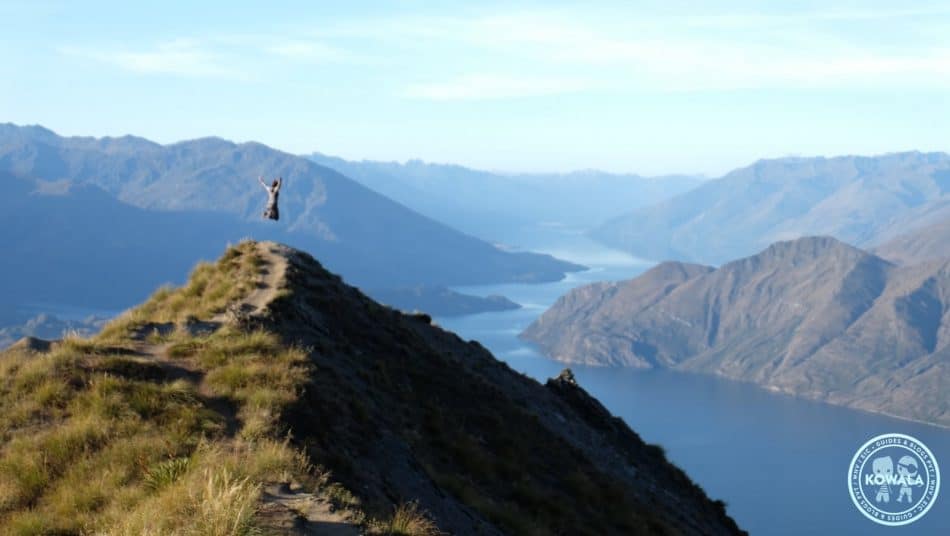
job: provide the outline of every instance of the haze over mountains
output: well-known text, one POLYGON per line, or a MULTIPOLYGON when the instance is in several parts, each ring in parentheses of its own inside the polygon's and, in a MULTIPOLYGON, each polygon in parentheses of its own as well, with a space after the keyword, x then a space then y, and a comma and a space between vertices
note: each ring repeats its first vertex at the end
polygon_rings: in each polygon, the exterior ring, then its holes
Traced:
POLYGON ((766 388, 838 404, 950 427, 950 400, 945 393, 950 381, 950 258, 901 267, 829 237, 808 237, 774 244, 758 254, 715 267, 667 261, 629 282, 591 284, 569 292, 527 329, 522 336, 539 344, 550 357, 566 362, 641 367, 662 367, 713 374, 758 384, 766 388))
POLYGON ((641 257, 658 260, 670 259, 715 264, 753 253, 776 241, 811 235, 829 235, 860 247, 872 247, 914 229, 950 218, 950 156, 944 153, 907 152, 871 157, 845 156, 830 158, 787 158, 760 161, 703 184, 692 190, 651 206, 638 209, 608 222, 591 232, 593 238, 641 257))
POLYGON ((350 161, 313 152, 309 157, 313 161, 336 170, 374 190, 411 208, 473 235, 514 245, 526 246, 547 245, 552 232, 579 231, 588 229, 635 208, 649 205, 686 191, 702 183, 701 177, 682 175, 647 177, 631 174, 614 174, 593 170, 564 173, 509 174, 471 169, 456 165, 427 163, 419 160, 411 160, 405 163, 369 161, 350 161))
POLYGON ((213 137, 162 146, 140 138, 65 138, 41 127, 22 127, 0 124, 0 176, 5 188, 0 236, 10 260, 0 270, 3 289, 22 299, 81 303, 93 308, 132 304, 156 285, 184 272, 183 263, 191 264, 246 236, 277 239, 313 252, 354 284, 375 288, 408 286, 556 280, 581 267, 544 255, 504 251, 415 212, 327 168, 257 143, 236 144, 213 137), (282 221, 267 226, 259 220, 265 196, 256 176, 283 176, 286 180, 281 196, 282 221))

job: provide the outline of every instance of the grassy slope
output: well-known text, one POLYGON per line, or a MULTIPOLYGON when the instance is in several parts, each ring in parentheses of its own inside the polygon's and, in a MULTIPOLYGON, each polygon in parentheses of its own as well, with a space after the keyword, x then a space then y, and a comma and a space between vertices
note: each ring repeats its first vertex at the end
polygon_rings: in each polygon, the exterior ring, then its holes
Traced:
POLYGON ((67 339, 43 355, 17 348, 0 356, 0 510, 0 533, 25 534, 75 533, 162 534, 185 531, 196 534, 245 534, 255 529, 254 513, 265 481, 298 482, 314 487, 328 480, 282 437, 278 416, 286 405, 297 397, 308 371, 305 351, 282 346, 274 334, 225 326, 209 335, 192 334, 186 326, 224 312, 226 306, 249 292, 261 275, 261 261, 252 243, 241 243, 214 264, 199 264, 185 288, 159 290, 149 301, 115 321, 92 340, 67 339))

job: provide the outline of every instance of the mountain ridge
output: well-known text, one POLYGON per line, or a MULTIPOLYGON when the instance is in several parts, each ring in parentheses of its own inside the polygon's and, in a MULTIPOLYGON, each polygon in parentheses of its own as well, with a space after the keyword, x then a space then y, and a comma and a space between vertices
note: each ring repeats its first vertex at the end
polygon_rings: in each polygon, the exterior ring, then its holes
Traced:
POLYGON ((860 247, 870 247, 891 237, 950 216, 950 156, 945 153, 900 152, 873 157, 854 156, 772 159, 762 160, 709 181, 686 193, 613 219, 591 231, 590 236, 606 244, 623 249, 643 258, 684 260, 715 264, 755 253, 773 242, 823 233, 860 247))
POLYGON ((330 169, 252 141, 239 144, 213 137, 162 145, 133 138, 129 148, 127 138, 63 138, 42 127, 22 128, 7 124, 0 128, 0 169, 24 181, 46 180, 93 184, 123 202, 146 210, 221 213, 250 222, 259 222, 263 195, 256 176, 283 175, 286 185, 281 196, 283 220, 266 228, 281 231, 273 237, 318 253, 329 265, 359 285, 382 287, 424 284, 456 285, 508 281, 554 281, 581 267, 543 254, 505 252, 481 240, 455 230, 415 212, 330 169))
POLYGON ((98 337, 87 340, 66 339, 46 352, 40 343, 0 353, 0 381, 17 389, 0 393, 0 436, 14 438, 0 445, 0 477, 22 469, 51 437, 105 427, 104 435, 78 436, 70 471, 64 472, 53 455, 35 463, 49 472, 37 487, 11 477, 0 491, 0 523, 39 523, 49 531, 92 531, 121 528, 131 533, 143 525, 170 532, 201 520, 202 504, 216 504, 235 526, 300 534, 331 525, 351 532, 392 533, 397 510, 428 534, 563 532, 574 534, 742 534, 720 502, 713 501, 654 446, 648 445, 577 385, 569 371, 543 385, 511 370, 479 345, 432 325, 426 315, 407 315, 378 304, 324 269, 312 256, 273 242, 242 242, 213 263, 198 265, 185 287, 160 290, 145 303, 110 323, 98 337), (90 511, 82 500, 85 487, 72 485, 105 462, 127 477, 99 483, 101 496, 90 511), (27 423, 7 417, 43 401, 61 381, 52 414, 27 423), (142 458, 114 454, 146 440, 150 448, 142 458), (185 440, 154 439, 159 434, 186 433, 185 440), (40 381, 44 389, 19 392, 32 382, 40 381), (129 497, 121 505, 113 497, 129 497))
POLYGON ((685 175, 672 175, 661 177, 644 177, 634 174, 616 174, 593 170, 581 170, 565 173, 510 173, 480 170, 453 164, 428 163, 417 159, 404 162, 385 162, 369 160, 353 161, 313 152, 307 157, 353 178, 368 187, 432 217, 475 235, 510 244, 531 246, 541 238, 548 239, 552 228, 577 232, 601 223, 606 217, 657 201, 701 183, 701 178, 685 175))
POLYGON ((0 311, 0 325, 25 321, 27 317, 17 311, 31 300, 101 309, 120 309, 136 302, 157 286, 183 274, 197 259, 210 258, 226 245, 248 236, 285 242, 316 253, 333 269, 355 284, 368 288, 552 281, 583 267, 543 254, 506 251, 424 217, 331 170, 254 142, 237 144, 214 137, 162 146, 139 138, 64 138, 43 127, 20 127, 0 124, 0 181, 8 193, 0 201, 0 235, 9 262, 0 266, 0 289, 10 299, 11 307, 0 311), (256 175, 280 173, 290 180, 281 195, 282 222, 264 222, 259 215, 265 199, 256 175))

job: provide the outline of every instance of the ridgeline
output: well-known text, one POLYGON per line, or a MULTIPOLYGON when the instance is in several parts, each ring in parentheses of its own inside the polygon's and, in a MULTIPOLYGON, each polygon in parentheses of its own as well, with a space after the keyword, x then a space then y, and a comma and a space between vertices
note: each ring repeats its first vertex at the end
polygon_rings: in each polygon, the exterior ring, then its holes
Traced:
POLYGON ((111 322, 97 337, 52 342, 25 339, 0 355, 0 532, 20 534, 479 534, 741 534, 722 503, 713 500, 666 459, 661 448, 646 443, 577 385, 569 371, 543 385, 512 370, 480 346, 434 326, 426 315, 407 315, 372 301, 304 253, 275 243, 244 242, 227 250, 217 262, 199 264, 184 287, 159 289, 148 301, 111 322))

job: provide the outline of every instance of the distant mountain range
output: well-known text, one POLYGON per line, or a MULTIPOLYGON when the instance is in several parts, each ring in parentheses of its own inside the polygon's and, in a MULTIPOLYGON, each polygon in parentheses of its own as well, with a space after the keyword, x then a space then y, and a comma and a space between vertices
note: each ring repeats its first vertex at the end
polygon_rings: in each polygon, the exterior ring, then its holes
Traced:
POLYGON ((0 235, 8 261, 0 265, 0 289, 23 299, 52 299, 100 308, 133 303, 156 285, 184 273, 182 268, 216 253, 226 244, 247 236, 280 240, 316 254, 355 285, 374 288, 557 280, 580 266, 539 254, 505 251, 417 213, 328 168, 256 143, 236 144, 213 137, 163 146, 140 138, 65 138, 41 127, 24 127, 0 124, 0 179, 4 183, 0 235), (280 197, 282 220, 275 224, 260 221, 265 197, 256 176, 284 176, 285 186, 280 197))
POLYGON ((667 259, 716 264, 753 253, 773 242, 811 235, 829 235, 864 248, 881 244, 906 232, 950 218, 950 158, 947 154, 908 152, 875 157, 789 158, 762 161, 707 182, 692 190, 648 207, 640 208, 607 222, 591 232, 591 236, 604 243, 648 259, 667 259))
POLYGON ((538 343, 549 356, 565 362, 640 367, 661 367, 712 374, 755 383, 772 390, 950 427, 950 398, 945 390, 950 383, 950 258, 902 267, 828 237, 810 237, 773 244, 758 254, 716 268, 666 261, 635 279, 618 283, 600 283, 576 289, 561 298, 523 333, 523 337, 538 343))
POLYGON ((419 160, 411 160, 405 163, 370 161, 350 161, 317 153, 308 156, 313 161, 337 171, 384 195, 420 212, 473 235, 509 244, 532 247, 542 242, 554 232, 586 230, 602 223, 608 218, 622 214, 638 207, 649 205, 686 191, 702 183, 701 177, 682 175, 647 177, 630 174, 614 174, 593 170, 564 173, 508 174, 471 169, 456 165, 426 163, 419 160))

